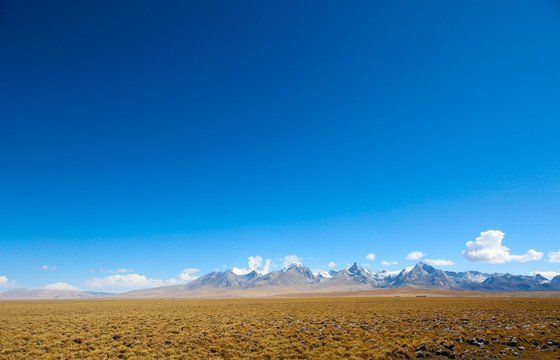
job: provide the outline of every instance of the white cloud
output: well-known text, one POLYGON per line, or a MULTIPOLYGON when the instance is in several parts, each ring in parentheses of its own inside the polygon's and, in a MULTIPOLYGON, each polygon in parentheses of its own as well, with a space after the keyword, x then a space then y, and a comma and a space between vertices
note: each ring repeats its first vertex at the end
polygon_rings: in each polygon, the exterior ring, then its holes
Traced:
POLYGON ((529 274, 532 276, 534 276, 538 274, 550 280, 556 276, 560 274, 559 272, 549 271, 534 271, 529 274))
POLYGON ((371 261, 375 260, 376 256, 376 254, 372 253, 370 253, 366 255, 365 258, 369 260, 373 260, 371 261))
POLYGON ((46 285, 44 288, 46 289, 55 290, 66 290, 79 291, 79 288, 63 282, 57 282, 55 283, 46 285))
POLYGON ((255 271, 260 274, 264 274, 268 273, 271 265, 270 259, 267 259, 263 266, 263 258, 258 255, 253 256, 248 256, 248 268, 241 268, 233 267, 231 271, 238 275, 244 275, 249 273, 255 271))
POLYGON ((191 276, 201 270, 194 268, 186 268, 179 274, 178 275, 179 279, 184 282, 191 281, 197 278, 199 277, 197 276, 191 276))
POLYGON ((559 263, 560 261, 560 250, 555 252, 550 252, 548 255, 549 259, 548 261, 550 262, 559 263))
POLYGON ((502 241, 505 235, 502 231, 496 230, 490 230, 485 232, 481 232, 481 236, 475 239, 475 241, 469 241, 466 243, 467 249, 462 251, 462 255, 468 260, 474 262, 497 263, 503 263, 512 261, 525 262, 537 260, 540 260, 544 254, 533 249, 530 249, 525 255, 513 255, 509 253, 510 249, 502 245, 502 241))
POLYGON ((541 260, 544 254, 544 253, 534 250, 535 249, 531 249, 524 255, 510 255, 511 259, 511 261, 517 261, 521 262, 536 261, 541 260))
POLYGON ((455 265, 455 263, 449 260, 433 259, 425 259, 424 261, 430 265, 435 266, 448 266, 455 265))
POLYGON ((56 268, 56 266, 53 266, 49 267, 48 265, 44 265, 43 267, 42 265, 42 270, 48 271, 49 270, 55 270, 56 268))
POLYGON ((107 288, 130 289, 154 287, 177 284, 181 282, 177 279, 161 280, 163 279, 152 279, 148 278, 144 275, 136 274, 119 275, 112 275, 101 278, 93 278, 86 281, 87 286, 90 288, 107 288))
POLYGON ((425 256, 426 254, 422 252, 418 251, 412 251, 404 258, 407 260, 417 260, 425 256))
POLYGON ((384 260, 380 263, 387 266, 398 264, 398 261, 386 261, 384 260))
POLYGON ((335 267, 337 265, 332 261, 328 263, 327 266, 333 268, 331 267, 335 267))
POLYGON ((8 284, 8 278, 5 276, 0 276, 0 287, 5 286, 9 285, 8 284))
POLYGON ((129 273, 134 271, 131 269, 121 268, 120 268, 113 270, 99 269, 99 272, 106 273, 116 274, 117 273, 129 273))
POLYGON ((295 255, 287 255, 283 258, 283 262, 282 264, 284 268, 286 268, 293 264, 301 264, 301 262, 302 258, 300 258, 295 255))

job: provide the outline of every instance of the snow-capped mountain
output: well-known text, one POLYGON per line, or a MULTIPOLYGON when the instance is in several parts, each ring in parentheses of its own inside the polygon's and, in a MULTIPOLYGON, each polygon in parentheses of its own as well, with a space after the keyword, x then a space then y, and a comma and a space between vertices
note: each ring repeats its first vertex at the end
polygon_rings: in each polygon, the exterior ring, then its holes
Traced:
POLYGON ((268 287, 290 287, 295 288, 303 286, 324 285, 329 283, 362 285, 368 288, 426 288, 456 290, 497 291, 506 292, 560 290, 560 275, 549 281, 540 275, 529 276, 506 274, 487 274, 475 271, 457 272, 441 270, 420 262, 413 267, 406 268, 400 271, 385 271, 373 272, 360 266, 356 263, 345 269, 327 271, 318 271, 314 274, 310 269, 300 264, 296 264, 284 269, 263 274, 255 271, 245 274, 237 274, 230 270, 223 272, 214 272, 201 277, 183 287, 186 289, 219 288, 246 289, 268 287))
POLYGON ((231 270, 209 273, 187 284, 145 289, 118 294, 99 294, 71 291, 53 293, 51 290, 13 290, 0 293, 0 299, 65 298, 90 298, 98 296, 106 298, 162 298, 275 296, 285 294, 339 292, 402 288, 435 289, 495 292, 560 291, 560 274, 549 280, 538 274, 530 276, 494 273, 488 274, 475 271, 457 272, 441 270, 420 262, 414 266, 398 271, 384 271, 373 272, 360 266, 356 263, 345 269, 325 271, 318 270, 314 273, 308 268, 300 264, 295 264, 278 271, 267 272, 254 270, 238 272, 231 270))

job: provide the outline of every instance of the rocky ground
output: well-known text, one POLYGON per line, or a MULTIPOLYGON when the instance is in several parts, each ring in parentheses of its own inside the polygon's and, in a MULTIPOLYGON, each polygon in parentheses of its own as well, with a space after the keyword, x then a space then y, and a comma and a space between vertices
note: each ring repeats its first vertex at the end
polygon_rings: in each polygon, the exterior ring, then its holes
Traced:
POLYGON ((470 359, 490 358, 499 359, 523 358, 534 359, 560 359, 560 298, 516 298, 387 297, 383 298, 316 298, 292 299, 99 301, 95 300, 67 301, 0 301, 0 359, 139 358, 218 359, 401 359, 413 358, 470 359))

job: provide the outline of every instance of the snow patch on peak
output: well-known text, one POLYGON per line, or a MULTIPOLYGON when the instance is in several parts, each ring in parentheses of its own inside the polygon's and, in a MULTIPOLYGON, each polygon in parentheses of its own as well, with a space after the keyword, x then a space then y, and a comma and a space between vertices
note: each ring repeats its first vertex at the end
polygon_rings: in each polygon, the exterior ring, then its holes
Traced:
POLYGON ((282 271, 286 271, 290 270, 294 268, 304 268, 305 266, 300 263, 292 263, 294 264, 290 264, 290 265, 283 268, 282 271))
POLYGON ((242 269, 235 267, 234 266, 231 270, 234 274, 239 275, 245 275, 249 273, 254 270, 248 269, 242 269))
POLYGON ((412 266, 404 268, 401 272, 404 274, 408 273, 414 269, 414 266, 412 266))
POLYGON ((377 272, 374 274, 373 274, 375 278, 382 279, 384 279, 388 277, 397 276, 401 271, 402 270, 391 271, 384 269, 384 270, 377 272))
POLYGON ((317 269, 319 270, 313 270, 312 272, 314 276, 322 276, 324 278, 332 278, 332 276, 328 271, 317 269))
POLYGON ((466 273, 465 279, 471 282, 477 283, 481 283, 485 281, 488 277, 487 275, 481 274, 475 274, 468 272, 466 273))

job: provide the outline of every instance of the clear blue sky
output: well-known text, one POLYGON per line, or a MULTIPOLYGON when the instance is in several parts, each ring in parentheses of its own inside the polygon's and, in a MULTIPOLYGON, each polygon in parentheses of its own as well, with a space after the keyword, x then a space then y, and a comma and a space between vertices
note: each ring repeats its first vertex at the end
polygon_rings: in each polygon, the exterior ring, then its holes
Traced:
POLYGON ((274 1, 217 2, 207 1, 0 2, 0 291, 18 287, 33 288, 61 282, 82 289, 118 290, 114 282, 173 283, 184 270, 195 276, 226 267, 247 267, 247 257, 258 255, 281 268, 285 255, 294 255, 312 269, 325 269, 330 261, 339 269, 355 261, 375 270, 404 268, 422 260, 450 260, 453 264, 438 268, 527 274, 533 271, 560 271, 560 263, 550 261, 549 253, 560 251, 560 4, 555 1, 355 1, 274 1), (502 243, 502 264, 462 256, 467 244, 489 229, 505 232, 502 243), (518 261, 530 248, 542 253, 540 260, 518 261), (418 260, 404 259, 413 250, 426 254, 418 260), (384 266, 381 261, 399 262, 384 266))

